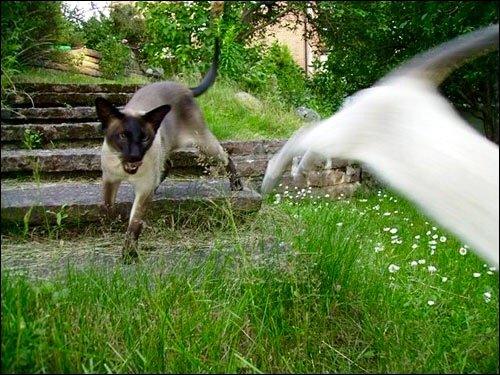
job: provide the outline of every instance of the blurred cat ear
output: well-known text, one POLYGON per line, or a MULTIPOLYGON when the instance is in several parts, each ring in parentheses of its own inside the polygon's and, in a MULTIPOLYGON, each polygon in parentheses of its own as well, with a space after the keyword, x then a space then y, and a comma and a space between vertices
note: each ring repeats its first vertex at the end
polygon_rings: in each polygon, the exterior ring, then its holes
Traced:
POLYGON ((95 101, 96 111, 98 117, 100 121, 102 126, 102 130, 105 130, 112 119, 116 119, 121 120, 126 116, 118 110, 112 103, 102 97, 98 97, 95 101))
POLYGON ((155 131, 157 131, 161 124, 164 118, 171 109, 171 105, 163 105, 161 106, 156 108, 150 111, 143 115, 143 119, 154 127, 155 131))

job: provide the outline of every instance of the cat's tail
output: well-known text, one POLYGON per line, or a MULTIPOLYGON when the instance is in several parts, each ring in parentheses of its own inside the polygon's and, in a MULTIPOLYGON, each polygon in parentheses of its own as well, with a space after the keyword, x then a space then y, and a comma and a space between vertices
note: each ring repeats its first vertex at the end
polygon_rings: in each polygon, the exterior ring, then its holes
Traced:
POLYGON ((377 84, 378 85, 386 83, 400 77, 411 77, 430 82, 437 86, 443 82, 451 72, 471 60, 495 50, 499 48, 499 24, 487 26, 449 41, 416 56, 392 72, 382 78, 377 84))
POLYGON ((218 63, 220 54, 220 42, 219 37, 216 37, 215 42, 214 54, 211 66, 208 72, 201 83, 195 87, 190 89, 194 97, 197 97, 201 95, 206 91, 207 91, 209 87, 213 85, 217 76, 218 63))

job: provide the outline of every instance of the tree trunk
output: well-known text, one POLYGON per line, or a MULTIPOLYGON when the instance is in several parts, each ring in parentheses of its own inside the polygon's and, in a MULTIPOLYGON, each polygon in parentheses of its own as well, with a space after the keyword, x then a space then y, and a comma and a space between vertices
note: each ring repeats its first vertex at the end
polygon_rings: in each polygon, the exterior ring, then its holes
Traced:
POLYGON ((485 136, 490 140, 499 145, 499 130, 498 107, 498 96, 494 88, 496 82, 489 81, 485 81, 482 86, 483 90, 482 89, 483 105, 481 110, 485 136))

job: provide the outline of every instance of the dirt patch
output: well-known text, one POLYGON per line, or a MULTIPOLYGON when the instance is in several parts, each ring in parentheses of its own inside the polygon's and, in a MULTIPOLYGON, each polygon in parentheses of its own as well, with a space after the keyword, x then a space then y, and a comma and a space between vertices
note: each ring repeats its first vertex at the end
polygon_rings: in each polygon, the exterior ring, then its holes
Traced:
MULTIPOLYGON (((121 247, 123 243, 123 233, 108 233, 103 236, 65 236, 59 239, 41 239, 28 241, 5 237, 2 238, 1 264, 2 272, 8 271, 12 274, 21 274, 33 279, 48 279, 64 272, 70 267, 80 270, 96 268, 134 267, 124 265, 121 258, 121 247)), ((141 242, 141 262, 154 269, 156 264, 164 273, 174 270, 176 265, 182 260, 187 260, 189 265, 197 265, 205 261, 209 255, 215 252, 222 262, 225 257, 241 257, 243 253, 250 256, 251 262, 262 262, 266 264, 277 261, 279 263, 286 262, 286 257, 291 251, 283 251, 284 245, 275 239, 261 237, 251 233, 240 236, 236 239, 228 234, 219 234, 215 236, 209 233, 201 233, 189 230, 185 231, 180 230, 161 233, 144 233, 141 242)))

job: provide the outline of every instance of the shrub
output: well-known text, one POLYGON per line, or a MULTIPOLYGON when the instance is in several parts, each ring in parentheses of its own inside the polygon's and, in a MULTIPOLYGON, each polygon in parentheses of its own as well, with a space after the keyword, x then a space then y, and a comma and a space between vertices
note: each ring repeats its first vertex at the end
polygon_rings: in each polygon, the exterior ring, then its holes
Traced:
POLYGON ((94 49, 101 53, 100 70, 104 78, 114 79, 125 75, 125 71, 128 65, 131 55, 131 49, 121 41, 126 38, 126 32, 122 34, 118 32, 114 21, 111 17, 107 17, 102 14, 98 17, 92 17, 87 21, 83 22, 81 28, 85 35, 86 47, 94 49))
POLYGON ((2 13, 1 22, 1 35, 2 55, 1 60, 2 72, 11 69, 22 67, 28 65, 31 61, 47 51, 49 45, 59 42, 65 33, 67 25, 65 22, 61 12, 61 2, 57 1, 45 1, 41 2, 31 1, 10 1, 1 3, 1 9, 2 13))
POLYGON ((306 90, 305 78, 306 78, 304 73, 294 60, 288 47, 278 43, 273 43, 266 54, 264 62, 266 66, 267 73, 276 77, 280 95, 287 101, 295 105, 303 104, 301 100, 306 90))
POLYGON ((104 78, 112 79, 124 76, 126 75, 126 71, 131 55, 130 49, 115 37, 110 37, 105 39, 96 45, 96 49, 101 53, 100 70, 104 78))
POLYGON ((51 44, 63 42, 65 35, 69 35, 68 29, 69 25, 64 19, 61 12, 61 1, 45 1, 41 2, 29 1, 8 1, 1 3, 1 66, 2 84, 1 95, 2 107, 7 107, 7 97, 17 92, 12 80, 12 77, 44 56, 51 56, 53 52, 50 48, 51 44))
MULTIPOLYGON (((187 64, 196 65, 200 62, 208 66, 211 60, 205 58, 211 48, 215 30, 209 26, 210 8, 210 2, 194 2, 190 3, 180 2, 140 2, 136 4, 143 13, 145 24, 145 41, 142 52, 149 64, 162 68, 174 74, 186 68, 187 64)), ((198 66, 199 71, 203 67, 198 66)))

